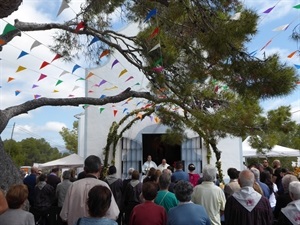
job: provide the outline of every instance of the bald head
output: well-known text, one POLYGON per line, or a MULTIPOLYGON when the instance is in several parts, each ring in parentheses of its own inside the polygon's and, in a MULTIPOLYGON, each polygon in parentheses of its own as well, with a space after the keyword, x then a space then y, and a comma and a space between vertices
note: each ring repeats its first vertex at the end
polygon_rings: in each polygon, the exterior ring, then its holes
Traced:
POLYGON ((253 175, 252 171, 248 170, 244 170, 242 171, 241 171, 239 175, 239 179, 238 180, 241 187, 245 187, 248 186, 253 187, 253 185, 255 181, 254 174, 253 175))

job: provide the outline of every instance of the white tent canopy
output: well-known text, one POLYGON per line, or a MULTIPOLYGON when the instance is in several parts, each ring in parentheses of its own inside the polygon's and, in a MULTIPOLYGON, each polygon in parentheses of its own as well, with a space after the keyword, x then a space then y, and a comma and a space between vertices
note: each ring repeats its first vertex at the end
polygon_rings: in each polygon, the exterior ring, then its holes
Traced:
POLYGON ((266 150, 268 149, 264 150, 265 154, 260 153, 258 154, 256 149, 252 148, 250 145, 249 141, 250 137, 248 137, 243 141, 242 145, 243 153, 243 157, 286 157, 288 156, 293 157, 300 157, 300 151, 296 149, 289 148, 278 145, 275 145, 270 151, 266 150))
POLYGON ((75 153, 70 155, 56 160, 50 161, 46 163, 40 164, 37 166, 40 168, 45 168, 58 167, 62 168, 71 167, 83 167, 84 163, 84 158, 83 158, 75 153))

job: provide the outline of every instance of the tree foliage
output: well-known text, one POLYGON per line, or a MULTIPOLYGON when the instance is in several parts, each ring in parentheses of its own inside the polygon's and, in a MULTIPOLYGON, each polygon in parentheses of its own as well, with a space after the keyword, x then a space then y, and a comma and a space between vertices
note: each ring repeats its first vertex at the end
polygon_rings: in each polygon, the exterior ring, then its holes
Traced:
POLYGON ((40 139, 31 138, 27 138, 22 140, 18 142, 14 140, 4 140, 4 147, 10 156, 17 166, 31 166, 35 163, 43 163, 60 158, 64 155, 56 148, 53 148, 46 140, 42 138, 40 139))
POLYGON ((73 124, 73 129, 71 130, 65 127, 64 126, 60 132, 59 130, 59 133, 62 137, 65 143, 66 149, 67 149, 72 153, 77 153, 78 151, 78 121, 74 121, 73 124))

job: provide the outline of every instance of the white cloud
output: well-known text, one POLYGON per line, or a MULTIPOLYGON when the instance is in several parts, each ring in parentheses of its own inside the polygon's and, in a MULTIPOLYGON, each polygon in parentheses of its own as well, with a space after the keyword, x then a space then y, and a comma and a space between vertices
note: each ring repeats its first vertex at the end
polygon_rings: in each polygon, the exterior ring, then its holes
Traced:
POLYGON ((45 131, 53 131, 57 132, 62 131, 60 130, 64 127, 67 127, 65 123, 63 123, 55 121, 51 121, 47 122, 44 126, 38 128, 38 130, 45 131))

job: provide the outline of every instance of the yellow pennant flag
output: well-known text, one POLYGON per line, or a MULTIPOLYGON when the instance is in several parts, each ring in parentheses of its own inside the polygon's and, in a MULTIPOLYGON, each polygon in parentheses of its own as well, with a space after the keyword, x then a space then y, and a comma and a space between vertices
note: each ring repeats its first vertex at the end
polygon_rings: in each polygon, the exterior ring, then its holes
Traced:
POLYGON ((120 77, 126 73, 127 71, 128 73, 127 69, 125 69, 121 71, 119 75, 119 77, 120 77))
POLYGON ((53 93, 55 93, 60 92, 58 90, 54 90, 53 93))
POLYGON ((17 72, 18 72, 22 71, 26 69, 26 67, 21 66, 20 65, 16 71, 17 72))
POLYGON ((106 88, 103 90, 111 90, 119 88, 116 86, 114 86, 110 88, 106 88))

